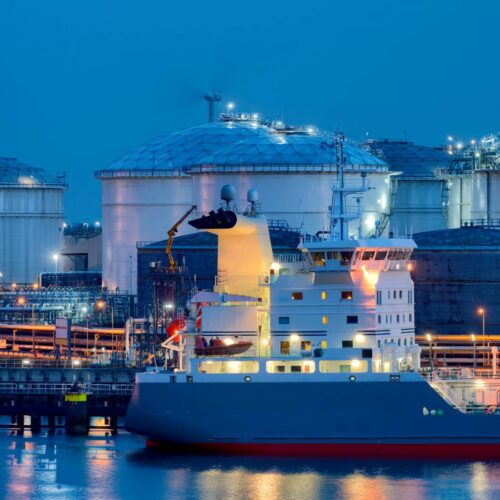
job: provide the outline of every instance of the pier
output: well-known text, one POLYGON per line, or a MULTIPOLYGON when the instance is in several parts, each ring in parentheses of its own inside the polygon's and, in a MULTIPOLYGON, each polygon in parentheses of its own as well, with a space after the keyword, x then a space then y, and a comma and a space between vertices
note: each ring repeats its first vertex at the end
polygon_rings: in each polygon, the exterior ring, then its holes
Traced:
POLYGON ((134 385, 135 369, 126 367, 100 366, 93 365, 89 362, 79 361, 77 365, 70 361, 5 359, 0 361, 0 415, 11 417, 11 426, 23 430, 28 426, 33 433, 40 432, 42 427, 46 427, 52 432, 58 427, 63 427, 69 434, 87 434, 93 417, 103 417, 110 431, 115 432, 118 427, 118 419, 125 416, 127 407, 134 385))

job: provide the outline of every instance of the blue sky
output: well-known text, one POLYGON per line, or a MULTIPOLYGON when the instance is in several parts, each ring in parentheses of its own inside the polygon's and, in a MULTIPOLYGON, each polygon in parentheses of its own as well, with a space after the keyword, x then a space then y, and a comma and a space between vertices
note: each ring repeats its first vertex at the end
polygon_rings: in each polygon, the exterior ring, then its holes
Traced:
POLYGON ((363 140, 367 132, 370 137, 408 138, 426 144, 441 144, 449 133, 467 139, 500 129, 498 33, 500 1, 396 0, 227 1, 107 0, 3 0, 0 5, 0 156, 14 156, 52 172, 67 171, 70 188, 65 198, 68 221, 92 221, 100 217, 100 187, 92 174, 133 147, 157 135, 206 121, 206 106, 200 95, 211 88, 221 90, 226 101, 236 101, 239 111, 252 110, 296 124, 314 124, 327 129, 342 128, 352 139, 363 140))

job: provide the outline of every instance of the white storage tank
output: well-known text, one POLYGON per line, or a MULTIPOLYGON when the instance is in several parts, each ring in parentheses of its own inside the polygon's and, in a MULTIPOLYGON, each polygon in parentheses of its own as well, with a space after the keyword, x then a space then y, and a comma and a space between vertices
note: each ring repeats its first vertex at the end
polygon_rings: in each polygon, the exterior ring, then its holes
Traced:
MULTIPOLYGON (((296 132, 277 131, 271 134, 251 138, 226 147, 204 158, 190 169, 193 182, 193 197, 202 213, 214 208, 214 200, 218 200, 221 187, 227 183, 236 187, 236 205, 241 210, 247 207, 246 195, 249 188, 258 189, 262 211, 269 219, 286 220, 291 227, 304 229, 308 234, 330 229, 329 208, 332 201, 332 184, 337 183, 336 151, 332 137, 296 132)), ((373 234, 377 225, 383 225, 390 210, 390 196, 389 169, 386 163, 363 149, 350 143, 344 143, 344 153, 346 165, 345 187, 360 187, 364 178, 369 190, 362 195, 354 194, 348 197, 348 210, 354 213, 363 208, 362 233, 373 234)), ((358 233, 358 222, 352 222, 349 229, 352 236, 358 233)))
MULTIPOLYGON (((136 286, 136 244, 142 241, 157 241, 165 238, 169 228, 197 201, 193 199, 191 180, 187 167, 220 148, 256 135, 267 134, 268 128, 256 122, 236 121, 221 121, 205 124, 174 133, 161 136, 133 150, 107 168, 96 172, 96 177, 102 181, 102 211, 103 277, 104 285, 111 289, 131 290, 135 294, 136 286)), ((185 223, 179 230, 179 235, 189 227, 185 223)))
POLYGON ((14 158, 0 158, 0 272, 3 276, 0 281, 6 283, 33 283, 39 273, 45 271, 54 271, 56 264, 54 256, 60 250, 62 242, 63 208, 63 196, 67 185, 63 175, 54 176, 47 173, 42 169, 30 166, 14 158))

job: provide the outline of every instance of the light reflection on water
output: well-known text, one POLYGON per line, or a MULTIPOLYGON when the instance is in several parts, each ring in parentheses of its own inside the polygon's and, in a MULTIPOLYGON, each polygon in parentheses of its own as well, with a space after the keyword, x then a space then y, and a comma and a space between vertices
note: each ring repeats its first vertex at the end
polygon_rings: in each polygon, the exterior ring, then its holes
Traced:
POLYGON ((238 457, 214 455, 177 455, 146 449, 141 438, 124 433, 112 437, 101 431, 83 438, 67 437, 62 433, 51 436, 44 434, 34 437, 27 433, 21 437, 7 431, 0 431, 0 494, 3 498, 64 499, 96 498, 110 500, 116 498, 202 498, 207 499, 236 498, 263 500, 323 498, 370 499, 485 498, 500 498, 500 462, 434 462, 345 460, 238 457))

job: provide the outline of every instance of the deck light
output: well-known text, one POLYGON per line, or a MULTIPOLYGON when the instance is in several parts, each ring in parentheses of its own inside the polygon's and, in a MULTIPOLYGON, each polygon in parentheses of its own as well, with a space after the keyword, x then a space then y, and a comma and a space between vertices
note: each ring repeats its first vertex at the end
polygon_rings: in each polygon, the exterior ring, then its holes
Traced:
POLYGON ((233 345, 234 343, 233 339, 229 338, 227 338, 223 340, 225 345, 228 346, 233 345))
POLYGON ((351 362, 352 369, 353 368, 359 368, 361 365, 360 361, 357 359, 353 359, 351 362))
POLYGON ((293 342, 297 342, 299 339, 299 335, 295 334, 293 334, 290 336, 290 340, 293 342))
POLYGON ((21 296, 22 297, 18 297, 17 302, 18 305, 20 306, 24 306, 26 303, 26 298, 21 296))
POLYGON ((22 364, 26 366, 31 364, 31 361, 27 359, 24 359, 22 362, 22 364))
POLYGON ((427 335, 426 333, 426 338, 428 342, 431 342, 432 340, 432 336, 428 333, 427 335))
POLYGON ((362 334, 356 334, 355 339, 356 342, 359 343, 364 343, 365 339, 365 336, 362 334))

